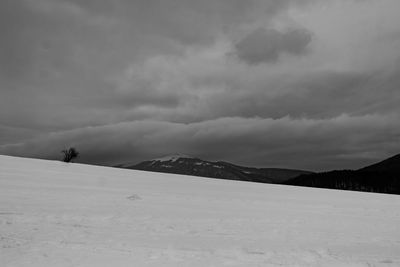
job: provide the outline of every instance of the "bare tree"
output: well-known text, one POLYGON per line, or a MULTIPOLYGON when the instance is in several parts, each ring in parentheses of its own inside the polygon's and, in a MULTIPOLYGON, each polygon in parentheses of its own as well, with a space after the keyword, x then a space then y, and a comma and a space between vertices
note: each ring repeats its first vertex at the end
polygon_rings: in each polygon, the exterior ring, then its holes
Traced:
POLYGON ((72 148, 62 150, 61 153, 63 153, 63 161, 66 162, 70 162, 74 159, 78 157, 79 153, 74 147, 70 147, 72 148))

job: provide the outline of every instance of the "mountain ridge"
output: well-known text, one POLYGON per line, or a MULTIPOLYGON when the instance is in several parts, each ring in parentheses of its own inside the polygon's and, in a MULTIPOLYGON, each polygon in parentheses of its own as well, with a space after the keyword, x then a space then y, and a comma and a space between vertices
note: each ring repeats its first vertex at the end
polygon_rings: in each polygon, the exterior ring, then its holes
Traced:
POLYGON ((128 165, 128 164, 117 166, 129 169, 180 174, 198 176, 211 178, 246 181, 265 183, 281 183, 302 174, 309 174, 313 172, 301 170, 278 168, 259 168, 242 166, 223 161, 209 161, 181 154, 174 154, 145 161, 132 165, 128 165))

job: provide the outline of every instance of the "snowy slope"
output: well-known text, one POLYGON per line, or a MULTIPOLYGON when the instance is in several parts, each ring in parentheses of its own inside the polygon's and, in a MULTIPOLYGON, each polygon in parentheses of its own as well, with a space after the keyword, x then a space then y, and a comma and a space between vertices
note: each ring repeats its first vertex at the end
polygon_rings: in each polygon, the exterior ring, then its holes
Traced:
POLYGON ((58 162, 0 156, 0 266, 400 266, 400 196, 285 186, 199 178, 186 176, 119 169, 58 162))
POLYGON ((170 161, 174 162, 181 158, 193 158, 189 156, 184 154, 172 154, 174 155, 169 155, 162 157, 154 159, 151 161, 155 161, 166 162, 170 161))

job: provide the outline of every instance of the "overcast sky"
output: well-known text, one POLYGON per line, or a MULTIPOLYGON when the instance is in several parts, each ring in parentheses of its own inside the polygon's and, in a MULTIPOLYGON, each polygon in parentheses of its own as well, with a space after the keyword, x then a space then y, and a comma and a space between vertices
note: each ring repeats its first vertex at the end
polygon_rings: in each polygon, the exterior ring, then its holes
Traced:
POLYGON ((400 152, 400 0, 105 0, 1 0, 0 8, 0 154, 56 159, 61 157, 60 150, 73 145, 81 152, 80 162, 103 164, 133 163, 173 153, 183 153, 210 160, 222 160, 254 166, 299 168, 313 170, 327 170, 335 168, 357 168, 400 152))

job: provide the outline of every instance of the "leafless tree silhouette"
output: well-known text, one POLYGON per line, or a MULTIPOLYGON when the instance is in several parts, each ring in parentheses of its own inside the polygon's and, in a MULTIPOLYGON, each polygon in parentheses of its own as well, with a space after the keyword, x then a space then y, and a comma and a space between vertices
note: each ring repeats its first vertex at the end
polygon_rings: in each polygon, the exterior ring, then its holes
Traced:
POLYGON ((62 150, 61 153, 63 153, 63 161, 66 162, 70 162, 74 159, 78 157, 79 153, 74 147, 70 147, 72 148, 62 150))

